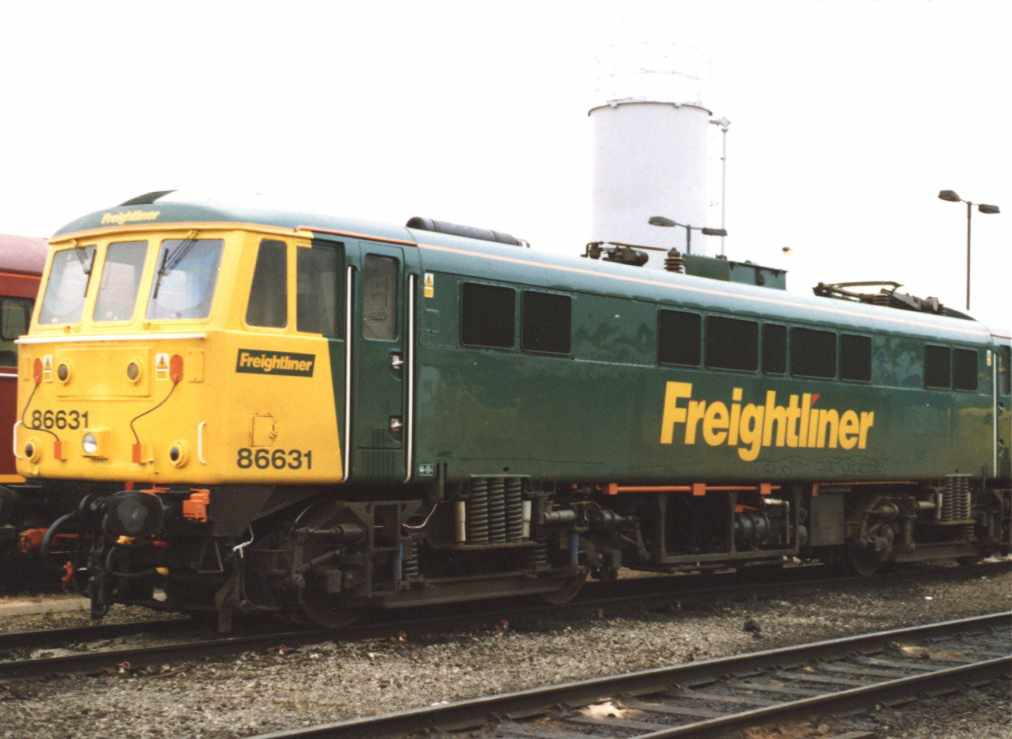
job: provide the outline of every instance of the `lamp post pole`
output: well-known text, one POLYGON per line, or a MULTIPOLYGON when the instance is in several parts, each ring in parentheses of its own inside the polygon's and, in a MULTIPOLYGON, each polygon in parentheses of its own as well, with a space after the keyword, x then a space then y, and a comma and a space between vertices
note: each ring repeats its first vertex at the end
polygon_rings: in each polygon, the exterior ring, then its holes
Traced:
MULTIPOLYGON (((973 202, 962 199, 954 190, 941 190, 938 194, 938 198, 948 202, 965 203, 967 216, 966 235, 966 310, 970 311, 971 301, 971 250, 972 218, 973 202)), ((997 214, 1001 212, 998 205, 977 203, 977 210, 984 214, 997 214)))
MULTIPOLYGON (((727 150, 727 134, 729 126, 731 122, 726 118, 722 118, 715 120, 711 120, 710 123, 719 127, 721 131, 722 135, 721 172, 721 202, 720 225, 720 230, 726 230, 726 224, 725 220, 726 212, 726 172, 727 150)), ((725 240, 726 236, 720 236, 721 257, 725 255, 725 240)))

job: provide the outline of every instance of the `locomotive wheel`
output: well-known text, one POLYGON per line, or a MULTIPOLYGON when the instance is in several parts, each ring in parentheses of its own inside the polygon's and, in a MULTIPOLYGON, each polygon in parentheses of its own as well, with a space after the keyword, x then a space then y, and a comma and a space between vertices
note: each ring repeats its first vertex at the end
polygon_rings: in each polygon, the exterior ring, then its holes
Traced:
MULTIPOLYGON (((314 624, 329 629, 341 629, 354 623, 363 613, 362 608, 351 608, 342 603, 341 596, 329 594, 318 587, 310 575, 301 599, 301 610, 304 617, 314 624)), ((330 504, 317 504, 306 509, 297 521, 297 525, 319 529, 325 529, 341 521, 340 513, 330 504)), ((301 562, 310 562, 327 551, 329 544, 326 539, 319 537, 307 537, 301 546, 301 562)))
POLYGON ((562 585, 558 590, 540 595, 540 599, 544 602, 550 605, 561 606, 569 603, 578 595, 587 579, 589 572, 585 569, 578 575, 564 580, 562 585))
POLYGON ((869 577, 877 573, 884 567, 885 563, 880 553, 870 548, 862 547, 854 543, 846 544, 845 562, 848 572, 864 577, 869 577))

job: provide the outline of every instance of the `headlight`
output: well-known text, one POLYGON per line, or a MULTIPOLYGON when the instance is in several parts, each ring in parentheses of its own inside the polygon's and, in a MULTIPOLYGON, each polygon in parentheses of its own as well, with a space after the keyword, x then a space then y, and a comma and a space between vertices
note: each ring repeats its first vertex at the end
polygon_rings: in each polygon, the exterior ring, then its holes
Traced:
POLYGON ((97 454, 99 447, 98 441, 95 435, 91 432, 87 432, 83 435, 82 442, 82 449, 86 455, 93 455, 97 454))
POLYGON ((24 447, 24 455, 31 463, 37 463, 41 456, 40 446, 33 440, 29 440, 24 447))
POLYGON ((186 445, 181 441, 177 441, 171 445, 168 451, 168 457, 170 464, 178 468, 185 466, 188 461, 188 453, 186 445))

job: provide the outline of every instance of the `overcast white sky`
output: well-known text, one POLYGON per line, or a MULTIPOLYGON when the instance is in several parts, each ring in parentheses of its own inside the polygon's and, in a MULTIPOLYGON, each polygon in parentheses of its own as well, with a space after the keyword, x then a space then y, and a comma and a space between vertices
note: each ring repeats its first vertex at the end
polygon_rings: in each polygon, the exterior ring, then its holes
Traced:
MULTIPOLYGON (((591 147, 587 108, 595 103, 602 48, 634 67, 645 43, 689 42, 709 57, 711 73, 703 91, 703 104, 733 121, 729 138, 727 216, 729 257, 788 267, 793 291, 806 290, 818 280, 895 279, 958 308, 964 291, 965 209, 936 199, 938 189, 949 188, 974 201, 998 203, 1004 214, 974 217, 974 313, 992 324, 1008 325, 1012 230, 1012 139, 1010 14, 1003 2, 713 2, 501 3, 101 2, 3 3, 0 14, 0 232, 44 236, 77 216, 149 190, 179 187, 217 193, 261 192, 312 210, 398 222, 421 215, 503 230, 529 239, 535 248, 577 254, 589 235, 591 147)), ((716 203, 720 182, 709 182, 716 203)))

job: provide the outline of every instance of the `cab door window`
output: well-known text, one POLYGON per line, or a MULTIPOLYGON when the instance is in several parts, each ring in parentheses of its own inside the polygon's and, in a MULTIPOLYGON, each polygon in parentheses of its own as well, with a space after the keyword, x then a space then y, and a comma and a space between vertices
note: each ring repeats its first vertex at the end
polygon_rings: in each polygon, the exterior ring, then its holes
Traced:
POLYGON ((260 244, 250 294, 246 316, 246 324, 253 326, 281 328, 287 325, 287 269, 286 242, 264 238, 260 244))
POLYGON ((389 340, 395 339, 397 335, 397 280, 399 268, 398 259, 374 254, 367 254, 364 261, 363 290, 364 309, 363 314, 363 336, 368 339, 389 340))
POLYGON ((343 304, 340 298, 343 269, 343 254, 337 246, 322 244, 315 244, 310 248, 297 248, 297 330, 301 332, 318 333, 330 338, 342 338, 344 325, 343 304))

